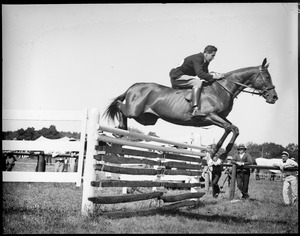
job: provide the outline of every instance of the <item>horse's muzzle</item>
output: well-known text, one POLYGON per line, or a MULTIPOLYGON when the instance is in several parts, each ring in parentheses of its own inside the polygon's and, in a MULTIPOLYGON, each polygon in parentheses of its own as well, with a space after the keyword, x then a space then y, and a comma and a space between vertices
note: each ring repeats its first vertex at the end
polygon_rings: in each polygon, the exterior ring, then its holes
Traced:
POLYGON ((276 92, 273 88, 272 90, 270 90, 267 92, 263 93, 263 97, 264 97, 267 103, 274 104, 278 99, 278 97, 276 92))

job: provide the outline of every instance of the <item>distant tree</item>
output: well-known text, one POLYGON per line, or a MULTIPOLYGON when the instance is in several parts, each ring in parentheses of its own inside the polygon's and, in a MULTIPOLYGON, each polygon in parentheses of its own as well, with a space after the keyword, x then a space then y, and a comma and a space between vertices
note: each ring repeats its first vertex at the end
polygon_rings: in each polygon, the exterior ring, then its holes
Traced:
POLYGON ((262 149, 263 157, 268 159, 273 158, 280 158, 280 155, 283 150, 284 150, 283 146, 273 143, 263 143, 262 145, 262 149))
POLYGON ((291 159, 293 156, 298 163, 299 152, 298 147, 298 145, 297 144, 291 143, 287 145, 285 149, 289 152, 291 159))
POLYGON ((60 133, 57 131, 55 126, 53 125, 49 125, 51 126, 47 129, 48 128, 44 128, 40 131, 41 135, 47 138, 52 139, 56 139, 61 138, 60 133))
POLYGON ((32 126, 31 128, 28 128, 25 130, 24 137, 23 139, 28 140, 34 140, 35 134, 35 130, 32 126))
POLYGON ((2 132, 2 140, 35 140, 39 138, 41 136, 52 139, 57 139, 63 137, 67 137, 71 138, 80 139, 80 133, 74 132, 61 132, 57 131, 55 126, 51 125, 49 128, 45 128, 45 127, 40 130, 35 130, 33 127, 29 127, 25 130, 22 128, 16 131, 10 131, 2 132))
POLYGON ((14 140, 12 139, 16 138, 17 134, 16 136, 16 132, 10 131, 6 131, 8 132, 2 132, 2 140, 14 140))
POLYGON ((17 131, 17 135, 16 139, 19 140, 23 140, 25 136, 25 130, 22 128, 17 131))
POLYGON ((254 160, 255 159, 262 156, 262 150, 261 145, 256 144, 251 142, 249 142, 247 144, 246 143, 247 151, 251 156, 254 160))

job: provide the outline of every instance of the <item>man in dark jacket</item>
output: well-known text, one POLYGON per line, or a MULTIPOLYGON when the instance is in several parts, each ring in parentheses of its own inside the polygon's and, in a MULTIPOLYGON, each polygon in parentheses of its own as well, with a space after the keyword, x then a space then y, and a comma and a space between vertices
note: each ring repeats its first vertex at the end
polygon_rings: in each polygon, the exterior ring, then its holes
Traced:
POLYGON ((225 75, 221 73, 214 73, 210 74, 208 71, 208 67, 209 63, 213 60, 216 54, 217 50, 216 46, 209 45, 205 47, 205 48, 203 53, 196 54, 186 57, 181 65, 177 67, 172 69, 169 74, 171 79, 172 88, 185 89, 192 88, 192 103, 193 107, 192 116, 201 116, 205 115, 200 112, 199 100, 203 81, 210 83, 212 83, 216 80, 222 79, 225 75))
POLYGON ((250 168, 244 168, 244 165, 249 165, 253 164, 253 161, 249 153, 246 153, 246 149, 245 145, 241 144, 237 147, 238 153, 234 155, 232 160, 231 163, 233 163, 237 164, 236 178, 237 184, 238 189, 241 191, 242 195, 242 199, 249 199, 248 188, 250 177, 250 168))

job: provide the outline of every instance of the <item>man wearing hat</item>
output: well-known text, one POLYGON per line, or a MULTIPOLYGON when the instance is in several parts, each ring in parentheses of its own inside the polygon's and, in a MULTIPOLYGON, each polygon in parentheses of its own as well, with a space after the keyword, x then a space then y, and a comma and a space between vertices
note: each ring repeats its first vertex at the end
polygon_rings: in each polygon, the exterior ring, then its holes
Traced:
POLYGON ((281 152, 282 162, 279 166, 282 172, 284 181, 283 184, 283 196, 284 204, 286 205, 295 204, 295 203, 297 199, 297 187, 298 183, 297 178, 297 171, 293 170, 289 170, 289 168, 294 167, 298 167, 298 163, 295 161, 289 158, 289 153, 286 151, 281 152), (293 201, 290 201, 289 194, 289 190, 291 190, 292 200, 293 201))
MULTIPOLYGON (((232 167, 226 167, 224 171, 225 174, 227 174, 227 178, 226 176, 228 183, 228 187, 230 187, 230 184, 232 176, 232 167)), ((232 158, 233 160, 232 156, 228 156, 227 159, 227 164, 231 164, 232 158)), ((225 178, 224 182, 225 184, 225 180, 226 180, 225 178)))
POLYGON ((242 195, 242 199, 247 199, 249 198, 248 189, 250 177, 250 169, 248 168, 244 168, 245 165, 251 165, 253 162, 251 157, 249 153, 246 153, 246 149, 247 149, 244 144, 240 144, 237 149, 238 153, 234 155, 232 160, 231 162, 237 165, 236 177, 238 190, 239 189, 241 191, 242 195))
POLYGON ((6 165, 6 171, 12 171, 12 170, 15 165, 15 163, 17 160, 14 155, 13 153, 9 152, 8 154, 7 152, 6 165))

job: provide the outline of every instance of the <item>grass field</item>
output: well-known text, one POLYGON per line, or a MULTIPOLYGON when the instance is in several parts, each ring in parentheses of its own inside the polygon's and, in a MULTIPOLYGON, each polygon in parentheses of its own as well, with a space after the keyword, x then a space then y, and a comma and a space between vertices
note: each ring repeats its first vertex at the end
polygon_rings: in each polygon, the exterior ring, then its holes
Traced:
MULTIPOLYGON (((227 184, 225 184, 219 197, 215 200, 210 192, 202 196, 199 206, 181 208, 175 211, 167 211, 160 214, 148 216, 138 216, 127 218, 109 219, 98 214, 104 211, 115 209, 137 209, 146 208, 155 205, 154 200, 141 201, 134 203, 103 205, 96 207, 96 213, 88 217, 81 217, 81 209, 82 187, 76 187, 75 184, 67 183, 2 183, 3 206, 2 217, 3 234, 86 234, 91 233, 96 234, 161 233, 251 233, 298 233, 298 200, 294 206, 284 206, 282 199, 282 181, 256 180, 251 175, 249 190, 250 200, 230 202, 228 198, 229 194, 227 184)), ((96 195, 112 195, 121 194, 122 188, 97 188, 96 195)), ((237 190, 234 198, 239 199, 239 191, 237 190)), ((219 183, 223 183, 225 175, 223 175, 219 183)), ((151 191, 141 187, 140 191, 151 191)), ((173 190, 169 190, 167 194, 172 194, 173 190)))

